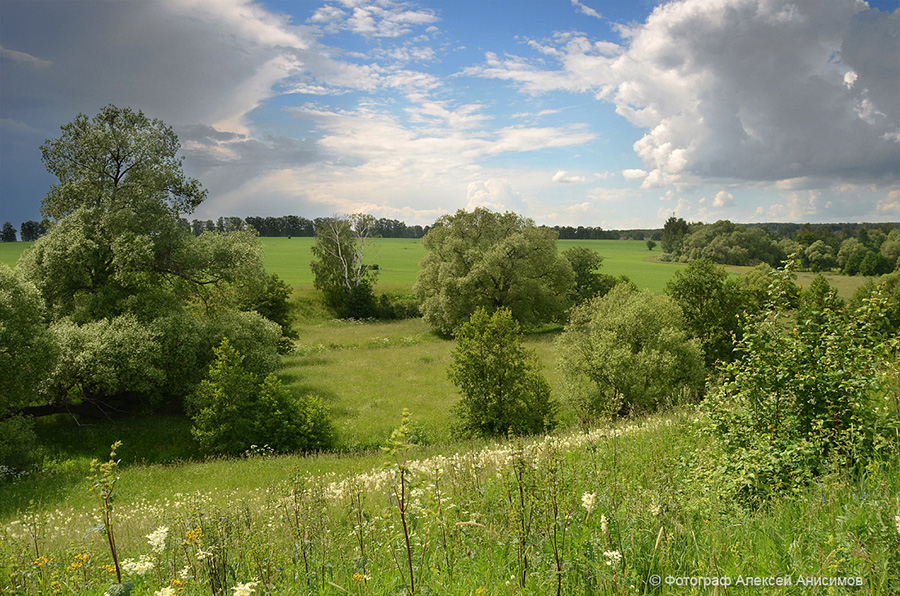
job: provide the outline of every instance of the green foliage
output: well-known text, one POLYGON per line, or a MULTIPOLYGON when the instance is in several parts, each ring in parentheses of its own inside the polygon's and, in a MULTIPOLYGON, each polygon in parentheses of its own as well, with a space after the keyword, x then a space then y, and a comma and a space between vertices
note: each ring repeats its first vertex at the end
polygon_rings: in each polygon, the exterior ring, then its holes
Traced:
POLYGON ((150 205, 155 214, 190 212, 206 197, 196 180, 185 178, 181 170, 181 159, 177 155, 180 145, 172 129, 159 120, 148 118, 142 113, 109 105, 93 118, 79 114, 72 123, 64 125, 60 137, 46 142, 41 148, 42 160, 48 171, 59 179, 59 183, 52 186, 42 209, 48 217, 60 219, 83 207, 110 213, 125 205, 134 213, 147 212, 150 205))
POLYGON ((377 268, 365 261, 371 247, 375 221, 374 217, 364 214, 354 214, 349 216, 338 216, 317 221, 315 243, 311 250, 316 259, 311 264, 315 287, 323 293, 326 304, 336 312, 340 318, 364 319, 376 316, 376 307, 373 287, 377 276, 377 268))
POLYGON ((684 237, 681 251, 673 251, 679 260, 689 262, 701 259, 707 259, 721 264, 745 266, 766 263, 772 266, 777 266, 784 260, 785 254, 775 239, 770 236, 763 228, 736 225, 728 220, 721 220, 711 224, 692 224, 684 237))
POLYGON ((567 395, 584 421, 602 415, 653 411, 661 406, 679 402, 701 394, 704 378, 702 353, 697 340, 689 338, 682 313, 676 302, 668 296, 639 292, 630 284, 619 284, 608 294, 573 309, 568 326, 556 342, 567 395))
POLYGON ((334 441, 334 431, 328 418, 327 410, 319 398, 312 396, 296 401, 274 373, 263 377, 247 370, 244 365, 244 358, 226 338, 215 350, 216 360, 210 366, 208 376, 191 397, 189 404, 194 424, 191 432, 206 454, 241 454, 253 445, 267 445, 276 452, 312 451, 330 448, 334 441))
MULTIPOLYGON (((287 348, 280 331, 273 333, 256 313, 237 313, 238 309, 258 312, 273 318, 282 329, 290 329, 287 286, 265 273, 261 243, 254 231, 207 232, 194 237, 178 218, 198 205, 206 195, 195 180, 183 176, 177 138, 169 127, 138 112, 109 106, 91 120, 82 114, 62 129, 62 135, 42 146, 43 162, 59 181, 44 199, 43 212, 57 220, 21 259, 19 267, 47 303, 62 355, 44 387, 44 402, 56 405, 86 401, 99 407, 127 411, 180 404, 181 398, 193 389, 212 357, 212 349, 227 332, 260 370, 274 371, 277 355, 264 364, 256 362, 261 341, 287 348)), ((33 377, 34 386, 44 378, 33 377)))
POLYGON ((661 242, 663 252, 675 255, 681 254, 684 238, 688 231, 688 224, 683 218, 677 218, 673 215, 668 219, 664 225, 661 242))
POLYGON ((13 468, 24 469, 34 463, 38 446, 33 420, 20 415, 14 415, 0 420, 0 482, 4 479, 4 468, 13 468))
POLYGON ((885 301, 885 314, 886 332, 891 335, 900 331, 900 270, 876 280, 870 279, 854 293, 850 303, 851 307, 858 308, 862 306, 866 300, 871 299, 873 295, 880 294, 885 301))
POLYGON ((733 359, 733 343, 735 338, 739 338, 742 329, 741 318, 745 311, 750 305, 748 298, 735 278, 730 277, 726 271, 709 260, 704 259, 691 263, 686 269, 677 271, 666 287, 666 294, 672 297, 679 305, 683 313, 686 326, 692 336, 700 340, 700 346, 703 351, 705 361, 708 366, 718 360, 729 361, 733 359))
POLYGON ((52 368, 57 354, 56 346, 47 327, 45 307, 36 288, 7 266, 0 263, 0 417, 28 405, 38 397, 37 390, 39 382, 44 379, 52 368))
POLYGON ((8 221, 3 224, 2 229, 0 229, 0 242, 16 242, 17 238, 17 233, 15 227, 8 221))
POLYGON ((421 315, 416 297, 413 294, 401 292, 386 292, 379 295, 377 301, 377 318, 383 320, 396 320, 414 318, 420 317, 421 315))
MULTIPOLYGON (((884 335, 885 300, 877 292, 852 312, 842 308, 822 277, 803 296, 798 313, 792 318, 779 300, 772 300, 770 308, 749 322, 737 347, 742 359, 722 366, 723 382, 713 390, 706 403, 712 434, 719 439, 721 451, 716 457, 718 472, 710 481, 720 483, 724 491, 752 504, 784 491, 795 490, 825 471, 829 462, 860 470, 872 459, 894 448, 900 424, 896 400, 892 404, 883 388, 884 376, 897 344, 884 335)), ((780 271, 778 276, 786 279, 790 271, 780 271)))
POLYGON ((568 297, 573 281, 572 269, 565 257, 557 254, 555 230, 536 227, 532 221, 511 212, 500 214, 477 207, 472 213, 460 210, 456 214, 440 217, 422 241, 428 253, 423 260, 415 290, 420 302, 423 316, 430 327, 450 336, 480 307, 490 310, 508 308, 516 320, 525 325, 561 320, 569 304, 568 297))
POLYGON ((646 242, 647 250, 652 251, 657 245, 656 241, 652 240, 653 239, 648 239, 646 242))
POLYGON ((602 296, 609 292, 617 283, 616 277, 598 272, 604 259, 597 252, 585 247, 573 247, 562 252, 562 256, 565 257, 572 269, 574 276, 574 282, 569 294, 572 305, 580 304, 597 296, 602 296))
POLYGON ((459 432, 464 435, 501 436, 510 432, 515 435, 534 434, 553 427, 556 407, 550 396, 550 387, 539 371, 539 365, 534 355, 525 349, 522 342, 519 326, 508 309, 501 308, 491 313, 479 307, 468 321, 459 328, 448 374, 450 379, 458 388, 462 396, 454 411, 459 421, 459 432))

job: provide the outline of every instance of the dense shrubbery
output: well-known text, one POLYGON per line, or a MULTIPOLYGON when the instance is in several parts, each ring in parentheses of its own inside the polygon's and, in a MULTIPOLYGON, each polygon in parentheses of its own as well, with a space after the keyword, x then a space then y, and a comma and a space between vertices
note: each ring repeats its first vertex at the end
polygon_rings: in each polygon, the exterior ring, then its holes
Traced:
POLYGON ((705 402, 712 434, 719 439, 719 452, 708 455, 717 461, 702 482, 722 487, 722 491, 752 503, 802 486, 834 464, 861 471, 871 459, 896 448, 900 424, 896 388, 885 388, 885 375, 891 362, 896 362, 897 339, 890 339, 885 321, 886 301, 878 291, 862 301, 858 309, 844 310, 822 277, 801 297, 800 308, 794 313, 784 310, 784 294, 790 291, 789 272, 782 271, 772 293, 771 307, 749 322, 737 347, 741 359, 722 366, 723 382, 712 391, 705 402))
POLYGON ((208 376, 189 399, 189 408, 194 424, 192 433, 205 453, 235 455, 245 452, 255 445, 266 445, 276 452, 313 451, 333 447, 335 436, 325 407, 317 397, 311 395, 297 401, 273 373, 264 376, 250 371, 244 366, 244 358, 226 338, 215 350, 216 359, 209 368, 208 376))
POLYGON ((567 396, 584 421, 605 414, 621 415, 654 411, 658 408, 696 398, 702 393, 704 370, 699 340, 689 338, 681 310, 675 301, 667 296, 637 291, 631 284, 618 284, 607 294, 573 309, 569 323, 557 343, 560 356, 560 367, 565 379, 567 396))
POLYGON ((536 357, 523 347, 519 326, 508 309, 502 308, 490 313, 480 307, 458 330, 448 375, 461 393, 461 398, 454 410, 459 422, 457 431, 460 435, 501 436, 511 433, 520 436, 542 432, 553 428, 556 407, 550 396, 550 386, 541 374, 536 357))

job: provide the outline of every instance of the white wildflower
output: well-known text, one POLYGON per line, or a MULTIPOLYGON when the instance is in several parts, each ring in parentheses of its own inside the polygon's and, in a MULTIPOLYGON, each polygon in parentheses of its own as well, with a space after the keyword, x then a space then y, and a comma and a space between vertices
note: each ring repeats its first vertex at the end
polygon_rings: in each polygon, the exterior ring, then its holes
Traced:
POLYGON ((189 577, 191 571, 191 567, 190 565, 186 565, 179 571, 178 575, 181 580, 187 580, 189 577))
POLYGON ((166 586, 159 590, 155 591, 153 596, 176 596, 176 590, 171 586, 166 586))
POLYGON ((611 565, 618 564, 621 560, 621 555, 619 551, 604 551, 604 556, 607 557, 606 565, 613 566, 611 565))
POLYGON ((255 586, 260 582, 256 581, 244 583, 243 584, 239 583, 233 587, 233 596, 251 596, 255 590, 255 586))
POLYGON ((662 509, 661 505, 651 505, 649 508, 649 512, 654 516, 659 516, 660 512, 661 514, 662 509))
POLYGON ((154 568, 154 564, 147 555, 141 555, 138 560, 132 559, 125 559, 121 564, 122 570, 128 573, 133 573, 137 575, 143 575, 150 570, 154 568))
POLYGON ((146 536, 150 545, 152 550, 157 554, 161 554, 165 548, 167 536, 169 530, 168 526, 161 526, 156 530, 147 535, 146 536))
POLYGON ((606 516, 605 515, 601 515, 601 530, 604 535, 608 535, 608 520, 606 516))
POLYGON ((589 493, 585 492, 582 496, 581 499, 583 507, 586 509, 588 515, 590 515, 595 505, 596 495, 595 493, 589 493))
POLYGON ((898 534, 900 534, 900 515, 898 515, 894 517, 895 520, 898 534))

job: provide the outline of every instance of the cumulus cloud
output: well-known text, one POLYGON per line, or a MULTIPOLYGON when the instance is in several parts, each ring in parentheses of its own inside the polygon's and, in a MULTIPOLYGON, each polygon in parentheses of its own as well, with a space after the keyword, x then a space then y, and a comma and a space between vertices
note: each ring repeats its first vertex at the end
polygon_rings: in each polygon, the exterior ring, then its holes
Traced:
POLYGON ((572 183, 584 183, 587 179, 583 176, 576 176, 570 174, 564 170, 558 170, 552 178, 552 182, 555 183, 571 184, 572 183))
POLYGON ((648 176, 648 172, 644 170, 640 169, 626 169, 622 171, 623 177, 627 180, 638 180, 646 178, 648 176))
POLYGON ((715 196, 713 200, 713 206, 719 208, 726 207, 732 205, 734 201, 734 198, 732 194, 723 190, 718 192, 715 196))
POLYGON ((467 191, 467 209, 472 210, 478 207, 487 208, 497 212, 512 211, 522 213, 526 207, 521 195, 512 188, 506 179, 491 179, 475 181, 468 184, 467 191))
POLYGON ((621 116, 647 132, 633 147, 650 172, 642 184, 646 188, 683 182, 693 177, 769 181, 805 177, 828 181, 895 181, 900 179, 900 102, 896 101, 900 78, 897 31, 900 27, 900 11, 886 14, 855 0, 824 0, 812 3, 798 3, 787 0, 682 0, 659 5, 644 23, 618 27, 625 41, 617 52, 592 42, 583 34, 569 33, 550 42, 532 42, 543 58, 538 60, 487 53, 484 64, 468 70, 469 74, 511 81, 530 95, 555 90, 592 93, 599 99, 612 102, 621 116), (545 67, 547 56, 557 62, 557 68, 545 67))

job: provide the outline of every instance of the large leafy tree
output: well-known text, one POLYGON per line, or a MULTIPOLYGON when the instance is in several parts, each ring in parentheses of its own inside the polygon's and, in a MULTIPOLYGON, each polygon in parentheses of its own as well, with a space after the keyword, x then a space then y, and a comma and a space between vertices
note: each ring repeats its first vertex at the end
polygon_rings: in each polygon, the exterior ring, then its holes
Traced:
POLYGON ((472 213, 461 210, 455 214, 441 217, 422 241, 427 251, 415 288, 426 323, 443 333, 451 334, 480 307, 492 311, 506 307, 518 322, 525 325, 562 319, 570 303, 569 297, 574 277, 569 261, 557 253, 556 244, 557 234, 554 230, 536 227, 533 221, 511 212, 501 214, 477 207, 472 213))
POLYGON ((492 436, 505 435, 510 431, 518 435, 532 434, 542 432, 554 424, 555 405, 551 399, 549 385, 541 374, 536 356, 524 347, 519 326, 508 309, 502 308, 490 313, 480 307, 459 330, 448 373, 450 379, 458 388, 462 396, 455 409, 460 435, 492 436))
POLYGON ((57 177, 41 208, 52 221, 48 231, 22 259, 19 269, 37 287, 50 310, 51 329, 60 348, 59 360, 46 382, 45 411, 84 403, 109 411, 177 404, 198 383, 214 348, 226 334, 244 351, 272 353, 261 361, 274 362, 281 333, 257 313, 238 310, 279 312, 271 299, 285 299, 284 292, 264 273, 261 244, 253 231, 208 232, 196 237, 181 223, 181 215, 193 211, 207 193, 182 172, 177 136, 166 124, 129 109, 108 106, 92 119, 81 114, 62 128, 61 136, 42 145, 42 158, 48 170, 57 177), (245 342, 233 336, 252 337, 245 342))

